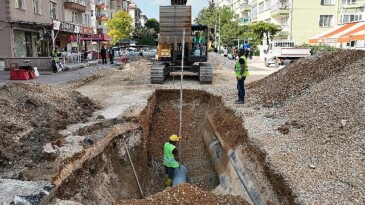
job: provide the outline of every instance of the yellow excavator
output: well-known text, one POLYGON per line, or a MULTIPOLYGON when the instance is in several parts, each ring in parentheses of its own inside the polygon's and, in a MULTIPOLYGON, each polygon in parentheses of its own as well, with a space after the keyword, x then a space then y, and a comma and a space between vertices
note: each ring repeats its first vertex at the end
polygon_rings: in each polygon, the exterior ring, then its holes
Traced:
POLYGON ((158 39, 157 55, 158 57, 151 69, 150 82, 156 84, 162 84, 167 76, 181 72, 181 64, 184 63, 184 75, 197 76, 201 83, 211 84, 213 79, 212 67, 211 64, 207 63, 208 55, 209 29, 207 25, 192 25, 191 6, 186 4, 188 0, 171 0, 171 5, 167 6, 160 6, 160 31, 158 39), (185 36, 183 35, 183 31, 185 31, 185 36))

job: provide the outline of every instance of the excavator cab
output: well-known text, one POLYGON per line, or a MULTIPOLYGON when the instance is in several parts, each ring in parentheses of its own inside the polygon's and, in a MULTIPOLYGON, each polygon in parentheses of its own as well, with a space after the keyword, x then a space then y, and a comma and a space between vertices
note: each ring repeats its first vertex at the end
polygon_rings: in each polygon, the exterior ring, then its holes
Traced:
POLYGON ((207 60, 208 46, 209 35, 208 28, 206 25, 192 25, 192 34, 193 38, 192 39, 192 43, 191 48, 189 45, 188 47, 189 49, 188 54, 189 52, 188 58, 188 62, 206 62, 207 60))

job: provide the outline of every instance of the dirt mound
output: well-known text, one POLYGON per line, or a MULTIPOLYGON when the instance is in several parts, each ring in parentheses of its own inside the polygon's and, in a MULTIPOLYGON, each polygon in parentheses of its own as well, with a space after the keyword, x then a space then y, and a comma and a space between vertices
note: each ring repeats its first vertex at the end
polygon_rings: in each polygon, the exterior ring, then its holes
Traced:
MULTIPOLYGON (((65 129, 68 124, 73 124, 81 121, 85 121, 99 106, 88 98, 75 91, 65 92, 51 86, 35 83, 26 84, 22 83, 9 83, 0 87, 0 168, 3 172, 6 168, 13 170, 20 166, 26 166, 31 169, 41 162, 47 160, 51 160, 42 155, 43 146, 47 143, 59 144, 62 137, 57 131, 61 129, 65 129)), ((19 176, 12 176, 23 178, 19 176)))
POLYGON ((226 195, 215 195, 209 192, 197 187, 190 184, 179 184, 177 186, 165 189, 165 190, 142 200, 135 200, 137 199, 130 200, 126 200, 118 202, 117 205, 123 205, 129 204, 127 205, 135 204, 133 205, 142 204, 201 204, 235 204, 248 205, 248 203, 240 197, 236 196, 226 195))
MULTIPOLYGON (((348 72, 346 67, 365 57, 365 52, 356 50, 340 50, 336 52, 324 52, 319 55, 308 58, 302 59, 294 63, 289 65, 277 72, 259 81, 249 84, 250 93, 252 93, 257 96, 257 102, 269 107, 282 104, 285 101, 290 98, 294 98, 303 94, 305 90, 317 83, 321 82, 325 79, 335 76, 342 72, 348 72)), ((252 103, 256 103, 255 99, 252 103)))
POLYGON ((260 81, 250 85, 250 92, 257 98, 253 100, 268 106, 280 106, 280 108, 269 109, 274 113, 271 117, 287 120, 280 128, 278 136, 270 138, 267 142, 271 145, 278 145, 270 156, 276 166, 281 168, 290 181, 294 186, 293 190, 300 204, 361 204, 361 197, 365 193, 363 173, 365 134, 365 91, 364 87, 365 81, 365 51, 342 50, 337 52, 328 52, 299 61, 260 81))

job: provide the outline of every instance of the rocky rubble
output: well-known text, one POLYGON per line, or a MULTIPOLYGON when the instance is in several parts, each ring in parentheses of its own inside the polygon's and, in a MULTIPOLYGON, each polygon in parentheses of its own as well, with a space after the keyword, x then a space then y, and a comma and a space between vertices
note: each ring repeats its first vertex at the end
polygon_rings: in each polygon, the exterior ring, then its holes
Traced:
POLYGON ((164 191, 158 193, 144 199, 138 200, 134 199, 130 200, 126 200, 118 202, 117 205, 138 205, 149 204, 153 205, 158 204, 162 205, 167 204, 220 204, 229 205, 227 204, 236 205, 250 205, 240 197, 236 196, 226 195, 214 195, 213 193, 209 192, 190 184, 179 184, 177 186, 165 189, 164 191))

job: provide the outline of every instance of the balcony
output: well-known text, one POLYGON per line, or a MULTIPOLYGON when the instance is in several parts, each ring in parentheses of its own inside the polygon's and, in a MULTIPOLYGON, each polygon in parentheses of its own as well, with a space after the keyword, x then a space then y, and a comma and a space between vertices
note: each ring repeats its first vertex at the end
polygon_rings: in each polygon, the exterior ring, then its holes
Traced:
POLYGON ((246 3, 242 3, 240 6, 241 13, 243 11, 250 11, 251 9, 251 5, 250 5, 246 3))
POLYGON ((105 14, 101 14, 96 16, 96 20, 103 21, 107 21, 108 19, 108 18, 105 14))
POLYGON ((96 8, 99 9, 105 9, 109 8, 109 4, 108 6, 107 1, 103 0, 98 0, 96 3, 96 8))
POLYGON ((288 16, 290 12, 290 7, 291 5, 287 3, 280 3, 273 5, 271 8, 270 13, 271 11, 271 15, 272 17, 281 16, 288 16))
POLYGON ((64 4, 64 8, 67 9, 75 10, 76 11, 85 12, 86 10, 86 5, 85 0, 65 0, 64 4))
POLYGON ((241 18, 240 20, 240 24, 244 24, 252 22, 251 21, 251 19, 249 18, 241 18))

